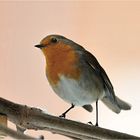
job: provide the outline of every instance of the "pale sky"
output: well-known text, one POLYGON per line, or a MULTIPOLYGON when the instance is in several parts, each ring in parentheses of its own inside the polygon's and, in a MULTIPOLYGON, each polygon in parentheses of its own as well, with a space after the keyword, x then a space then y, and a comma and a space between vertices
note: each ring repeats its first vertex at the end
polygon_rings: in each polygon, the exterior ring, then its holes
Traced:
MULTIPOLYGON (((139 120, 140 116, 140 88, 140 39, 140 1, 111 1, 92 1, 88 2, 80 1, 75 2, 57 1, 43 1, 29 2, 25 1, 21 2, 0 1, 0 15, 1 19, 0 24, 0 97, 2 97, 15 102, 45 109, 51 114, 58 116, 66 110, 70 106, 56 95, 51 88, 45 76, 45 60, 43 55, 40 50, 34 47, 34 45, 38 44, 42 38, 50 34, 60 34, 78 43, 95 55, 102 66, 103 66, 111 80, 115 90, 116 95, 130 103, 132 106, 132 111, 123 111, 119 114, 116 114, 109 110, 105 105, 100 102, 99 109, 99 125, 102 127, 135 135, 140 136, 139 120)), ((94 111, 93 113, 89 113, 82 108, 77 107, 67 114, 67 118, 70 119, 80 121, 86 123, 89 121, 95 122, 95 103, 93 103, 94 111)), ((66 138, 61 136, 55 135, 48 132, 40 131, 26 131, 27 134, 36 136, 43 135, 49 140, 56 139, 66 140, 66 138)), ((14 127, 10 122, 9 127, 14 127)))

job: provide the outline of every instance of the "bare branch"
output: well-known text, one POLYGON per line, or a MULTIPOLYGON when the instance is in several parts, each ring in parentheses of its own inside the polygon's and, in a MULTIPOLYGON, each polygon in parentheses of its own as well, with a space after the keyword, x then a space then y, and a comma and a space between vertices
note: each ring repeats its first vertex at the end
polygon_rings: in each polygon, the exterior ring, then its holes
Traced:
POLYGON ((51 131, 51 132, 63 135, 77 139, 92 140, 96 138, 97 139, 140 139, 140 137, 133 136, 128 134, 118 132, 102 128, 89 125, 74 121, 61 118, 50 115, 45 113, 41 110, 39 109, 26 106, 14 103, 9 101, 2 98, 0 98, 0 113, 6 114, 8 117, 8 119, 17 125, 26 129, 45 130, 51 131))

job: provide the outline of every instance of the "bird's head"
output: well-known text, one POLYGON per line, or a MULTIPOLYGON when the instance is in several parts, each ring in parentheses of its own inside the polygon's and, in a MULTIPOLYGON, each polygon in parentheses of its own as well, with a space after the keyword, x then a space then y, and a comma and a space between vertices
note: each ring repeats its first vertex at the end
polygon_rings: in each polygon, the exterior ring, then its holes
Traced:
POLYGON ((48 47, 52 47, 57 45, 61 43, 59 42, 62 42, 65 38, 65 37, 58 35, 49 35, 47 36, 41 40, 40 44, 34 46, 41 49, 48 47))
POLYGON ((83 49, 83 47, 82 47, 76 43, 69 39, 64 37, 65 36, 57 35, 49 35, 47 36, 43 39, 42 39, 40 43, 41 44, 35 45, 35 47, 40 48, 43 52, 44 54, 47 50, 52 49, 50 50, 55 50, 55 48, 57 48, 61 50, 61 51, 64 50, 71 49, 69 48, 76 50, 76 49, 80 50, 78 49, 83 49))

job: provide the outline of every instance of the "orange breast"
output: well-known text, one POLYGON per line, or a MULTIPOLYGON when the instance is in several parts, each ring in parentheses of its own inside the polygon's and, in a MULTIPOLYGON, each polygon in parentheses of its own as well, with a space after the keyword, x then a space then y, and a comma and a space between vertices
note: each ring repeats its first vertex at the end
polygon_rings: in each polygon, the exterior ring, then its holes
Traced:
POLYGON ((60 79, 60 76, 63 75, 69 78, 78 79, 80 76, 80 69, 78 67, 79 58, 77 54, 75 52, 70 46, 61 44, 60 43, 57 45, 45 48, 43 48, 43 53, 45 54, 47 66, 46 69, 46 73, 51 84, 57 84, 60 79))

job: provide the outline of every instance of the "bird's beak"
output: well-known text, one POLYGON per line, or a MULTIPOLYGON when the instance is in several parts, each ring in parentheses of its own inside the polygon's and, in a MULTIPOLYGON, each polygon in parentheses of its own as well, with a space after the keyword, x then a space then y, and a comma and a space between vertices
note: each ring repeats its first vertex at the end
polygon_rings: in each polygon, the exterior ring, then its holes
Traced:
POLYGON ((39 44, 40 45, 35 45, 35 47, 40 48, 40 49, 44 47, 43 45, 39 44))

